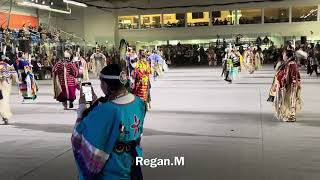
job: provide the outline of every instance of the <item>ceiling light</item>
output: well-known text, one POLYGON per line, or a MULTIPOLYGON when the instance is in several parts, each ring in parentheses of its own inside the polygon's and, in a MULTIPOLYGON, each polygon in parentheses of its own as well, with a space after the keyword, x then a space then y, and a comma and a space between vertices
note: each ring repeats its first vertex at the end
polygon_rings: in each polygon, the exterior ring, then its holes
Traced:
POLYGON ((29 2, 24 1, 22 2, 17 2, 17 5, 29 7, 32 7, 40 9, 54 12, 66 14, 71 14, 71 9, 68 9, 68 11, 58 10, 60 9, 54 9, 49 6, 45 5, 37 4, 29 2))
POLYGON ((87 5, 83 3, 78 2, 70 0, 63 0, 64 3, 66 3, 74 5, 83 7, 87 7, 87 5))
POLYGON ((45 3, 45 1, 42 1, 43 6, 45 3))

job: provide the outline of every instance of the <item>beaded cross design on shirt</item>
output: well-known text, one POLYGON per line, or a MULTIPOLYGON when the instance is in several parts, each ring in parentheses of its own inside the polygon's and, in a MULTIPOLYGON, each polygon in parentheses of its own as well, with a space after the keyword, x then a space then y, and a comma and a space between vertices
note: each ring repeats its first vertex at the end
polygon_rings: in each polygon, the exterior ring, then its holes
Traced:
POLYGON ((130 128, 134 130, 134 137, 136 137, 136 133, 138 132, 140 125, 140 121, 136 115, 134 115, 134 122, 135 123, 131 124, 130 128))

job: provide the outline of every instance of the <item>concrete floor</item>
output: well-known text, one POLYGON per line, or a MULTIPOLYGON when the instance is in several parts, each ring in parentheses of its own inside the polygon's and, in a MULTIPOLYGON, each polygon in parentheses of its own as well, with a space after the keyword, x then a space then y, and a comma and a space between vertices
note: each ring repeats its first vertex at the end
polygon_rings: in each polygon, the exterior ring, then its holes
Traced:
MULTIPOLYGON (((144 174, 146 180, 240 180, 320 180, 320 170, 320 79, 307 76, 303 71, 303 111, 299 114, 297 123, 286 123, 278 122, 273 116, 271 104, 266 101, 274 72, 270 66, 252 75, 241 73, 241 79, 232 84, 225 83, 220 76, 221 70, 212 68, 181 68, 173 69, 164 76, 152 84, 152 111, 148 112, 145 122, 145 131, 142 143, 146 158, 172 158, 176 156, 185 156, 185 166, 173 167, 143 168, 144 174)), ((0 180, 18 179, 25 180, 71 180, 77 178, 70 145, 71 132, 76 116, 74 110, 63 111, 62 106, 55 102, 52 97, 51 81, 39 81, 40 87, 39 97, 35 103, 29 104, 21 104, 21 99, 15 88, 11 99, 14 115, 9 126, 0 126, 0 180)), ((98 81, 94 81, 98 90, 98 81)))

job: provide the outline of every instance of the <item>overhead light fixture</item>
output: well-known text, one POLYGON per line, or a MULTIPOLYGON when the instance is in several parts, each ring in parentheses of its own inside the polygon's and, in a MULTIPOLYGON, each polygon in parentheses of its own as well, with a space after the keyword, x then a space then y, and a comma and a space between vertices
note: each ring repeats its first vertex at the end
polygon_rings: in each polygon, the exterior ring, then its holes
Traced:
POLYGON ((70 0, 63 0, 64 3, 70 4, 82 7, 87 7, 87 5, 83 3, 78 2, 70 0))
POLYGON ((22 6, 28 7, 32 7, 40 9, 54 12, 66 14, 71 14, 71 9, 67 9, 69 10, 67 11, 56 9, 51 8, 50 6, 38 4, 24 1, 22 2, 17 2, 17 5, 22 6))

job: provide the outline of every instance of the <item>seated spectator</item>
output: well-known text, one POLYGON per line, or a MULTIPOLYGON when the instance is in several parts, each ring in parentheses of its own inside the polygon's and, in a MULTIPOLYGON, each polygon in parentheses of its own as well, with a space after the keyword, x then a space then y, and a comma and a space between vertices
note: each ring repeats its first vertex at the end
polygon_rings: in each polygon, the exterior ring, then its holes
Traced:
POLYGON ((228 20, 225 18, 223 22, 224 25, 228 25, 228 20))

